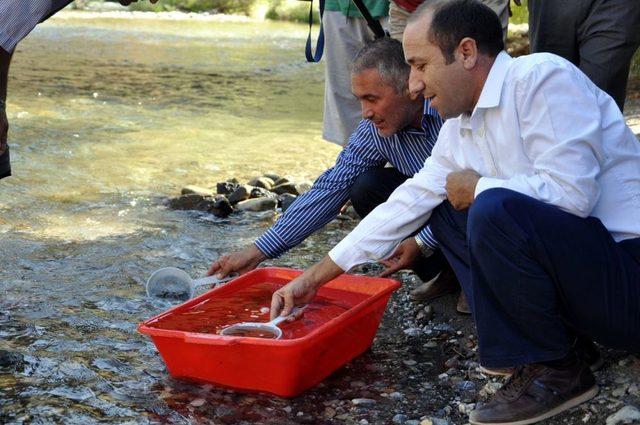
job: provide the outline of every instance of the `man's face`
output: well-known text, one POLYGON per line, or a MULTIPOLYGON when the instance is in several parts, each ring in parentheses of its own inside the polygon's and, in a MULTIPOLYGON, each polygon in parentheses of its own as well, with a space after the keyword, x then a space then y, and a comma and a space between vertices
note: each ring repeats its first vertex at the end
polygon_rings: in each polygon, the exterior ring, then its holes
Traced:
POLYGON ((411 67, 409 82, 409 89, 412 95, 422 94, 425 99, 431 99, 431 107, 437 110, 442 119, 454 118, 473 109, 473 88, 469 73, 464 67, 462 55, 456 49, 455 60, 451 63, 446 65, 446 60, 439 47, 429 42, 427 38, 427 34, 431 23, 431 15, 427 13, 417 21, 410 23, 406 28, 403 39, 403 47, 405 58, 411 67))
POLYGON ((360 100, 362 113, 362 117, 373 122, 381 136, 388 137, 414 122, 420 115, 422 100, 411 100, 408 93, 397 93, 395 88, 382 79, 378 71, 374 69, 368 69, 352 76, 352 93, 360 100))

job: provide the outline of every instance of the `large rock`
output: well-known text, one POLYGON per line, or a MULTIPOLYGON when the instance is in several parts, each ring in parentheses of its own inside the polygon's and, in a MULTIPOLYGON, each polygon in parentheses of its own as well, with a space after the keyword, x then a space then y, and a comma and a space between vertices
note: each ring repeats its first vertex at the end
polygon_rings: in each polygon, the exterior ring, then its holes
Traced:
POLYGON ((261 211, 274 210, 277 205, 277 199, 273 198, 254 198, 256 199, 251 199, 240 202, 235 205, 235 208, 240 211, 261 211))
POLYGON ((281 195, 285 193, 296 195, 296 196, 300 194, 300 192, 297 186, 293 183, 283 183, 276 186, 271 189, 275 194, 281 195))
POLYGON ((627 405, 614 414, 607 417, 606 421, 606 425, 629 424, 636 423, 640 422, 640 410, 633 406, 627 405))
POLYGON ((272 180, 275 182, 279 180, 281 178, 278 174, 271 172, 267 172, 269 173, 265 173, 263 176, 272 180))
POLYGON ((195 194, 203 196, 212 196, 214 195, 212 190, 202 187, 194 185, 189 185, 184 187, 183 187, 181 191, 181 195, 195 194))
POLYGON ((292 183, 292 181, 291 181, 285 177, 282 177, 275 180, 274 181, 274 186, 277 186, 283 184, 292 183))
POLYGON ((171 209, 182 210, 194 210, 209 211, 213 206, 214 202, 214 198, 211 196, 205 196, 193 193, 191 194, 186 194, 169 200, 169 206, 171 209))
POLYGON ((216 216, 224 218, 231 214, 234 210, 229 200, 225 196, 219 195, 215 199, 211 212, 216 216))
POLYGON ((233 209, 230 203, 224 196, 220 195, 215 198, 210 196, 204 196, 196 194, 187 194, 169 200, 169 207, 178 210, 195 210, 208 212, 213 214, 218 217, 227 217, 233 210, 233 209))
POLYGON ((275 185, 275 181, 270 178, 266 177, 255 177, 248 182, 249 185, 264 189, 269 190, 275 185))
POLYGON ((250 197, 251 198, 269 198, 276 199, 277 197, 278 196, 274 193, 266 189, 259 187, 255 187, 251 190, 250 197))
POLYGON ((217 193, 220 194, 224 195, 228 195, 232 193, 240 186, 236 179, 233 179, 233 180, 222 182, 217 183, 216 187, 217 189, 217 193))
POLYGON ((24 356, 20 353, 4 350, 0 350, 0 371, 16 371, 22 369, 24 364, 24 356))
POLYGON ((249 199, 253 187, 248 185, 239 185, 236 190, 227 197, 231 204, 235 204, 242 201, 249 199))

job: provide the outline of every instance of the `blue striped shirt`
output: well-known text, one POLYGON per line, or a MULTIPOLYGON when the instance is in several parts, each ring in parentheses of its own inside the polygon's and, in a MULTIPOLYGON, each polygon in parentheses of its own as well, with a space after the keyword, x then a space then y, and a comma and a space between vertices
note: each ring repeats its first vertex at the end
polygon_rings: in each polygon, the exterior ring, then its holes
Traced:
MULTIPOLYGON (((297 245, 314 232, 335 218, 344 204, 349 198, 351 188, 358 176, 370 169, 383 166, 388 162, 405 176, 412 176, 422 168, 425 161, 430 155, 443 122, 435 110, 431 109, 426 101, 422 121, 422 129, 406 128, 390 137, 381 137, 371 120, 362 120, 356 130, 351 136, 347 145, 339 155, 335 165, 320 176, 309 191, 299 197, 286 211, 274 225, 255 241, 258 248, 269 258, 275 258, 297 245)), ((438 244, 427 224, 417 235, 428 247, 436 248, 438 244)))
POLYGON ((72 0, 0 0, 0 47, 7 52, 12 52, 17 44, 33 30, 37 24, 72 2, 72 0))

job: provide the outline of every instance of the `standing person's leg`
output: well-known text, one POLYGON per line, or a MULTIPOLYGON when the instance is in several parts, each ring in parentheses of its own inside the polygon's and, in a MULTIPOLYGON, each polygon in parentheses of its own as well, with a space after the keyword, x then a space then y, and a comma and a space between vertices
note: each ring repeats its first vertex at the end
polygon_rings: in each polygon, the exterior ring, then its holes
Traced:
POLYGON ((478 330, 481 364, 497 367, 522 365, 488 405, 473 412, 469 420, 475 424, 500 423, 528 423, 551 416, 591 398, 597 391, 593 376, 586 365, 577 359, 570 349, 572 338, 566 324, 608 346, 640 351, 640 257, 635 259, 625 245, 640 244, 640 240, 616 243, 599 220, 592 218, 583 219, 518 193, 502 189, 493 189, 480 195, 469 209, 467 228, 468 254, 465 258, 459 223, 449 217, 458 213, 444 205, 435 210, 430 224, 449 259, 452 253, 468 264, 474 317, 478 330), (448 239, 441 237, 444 231, 459 236, 448 239))
POLYGON ((506 43, 508 27, 509 19, 509 0, 482 0, 482 2, 493 10, 498 16, 502 25, 504 42, 505 41, 506 43))
POLYGON ((323 139, 344 146, 346 145, 350 136, 356 128, 361 119, 361 111, 360 104, 351 91, 351 79, 349 66, 358 51, 368 42, 375 38, 368 28, 364 19, 347 17, 340 12, 334 11, 325 11, 323 18, 323 24, 325 39, 324 59, 325 63, 325 83, 323 129, 323 139))
MULTIPOLYGON (((394 190, 405 181, 409 177, 404 175, 394 168, 376 168, 362 174, 356 181, 351 190, 351 201, 357 213, 363 218, 379 205, 385 202, 394 190)), ((431 281, 439 275, 447 266, 446 261, 441 251, 437 250, 430 257, 426 258, 421 257, 414 266, 413 270, 419 278, 425 282, 431 281)), ((458 288, 455 284, 452 292, 448 286, 441 289, 437 295, 442 295, 440 292, 448 293, 453 292, 458 288)), ((443 281, 439 283, 451 283, 443 281)))
POLYGON ((578 31, 579 49, 579 67, 597 86, 613 97, 621 110, 623 110, 631 61, 640 43, 640 2, 636 0, 597 0, 593 4, 589 14, 579 27, 578 31))
POLYGON ((561 1, 551 0, 528 0, 530 53, 549 52, 561 56, 575 64, 579 65, 579 56, 577 34, 579 23, 586 18, 590 3, 594 0, 565 0, 561 1))
POLYGON ((403 34, 405 28, 407 23, 407 20, 412 13, 408 11, 399 6, 392 0, 389 5, 388 32, 391 37, 402 42, 403 34))

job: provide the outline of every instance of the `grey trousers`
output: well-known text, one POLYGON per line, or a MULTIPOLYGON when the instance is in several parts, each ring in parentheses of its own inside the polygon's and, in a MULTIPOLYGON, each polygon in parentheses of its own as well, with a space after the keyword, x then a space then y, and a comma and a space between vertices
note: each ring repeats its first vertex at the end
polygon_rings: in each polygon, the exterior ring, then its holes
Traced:
POLYGON ((613 97, 621 110, 623 109, 631 60, 640 43, 640 0, 529 0, 529 32, 531 52, 550 52, 566 58, 577 66, 600 88, 613 97))
MULTIPOLYGON (((364 18, 348 17, 337 11, 324 11, 323 23, 325 38, 324 60, 325 64, 325 87, 323 125, 323 139, 344 146, 362 118, 360 102, 351 92, 351 85, 350 64, 359 50, 367 43, 375 39, 364 18)), ((387 18, 380 19, 382 26, 386 25, 387 18)))

